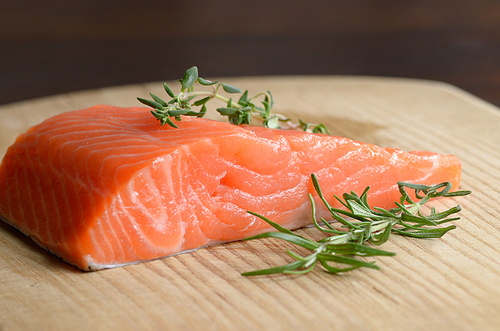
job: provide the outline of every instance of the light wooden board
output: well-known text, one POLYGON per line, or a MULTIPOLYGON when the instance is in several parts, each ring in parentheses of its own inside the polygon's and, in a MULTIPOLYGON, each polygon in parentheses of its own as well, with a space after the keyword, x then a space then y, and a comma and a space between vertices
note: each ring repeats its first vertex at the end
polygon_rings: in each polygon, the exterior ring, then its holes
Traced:
MULTIPOLYGON (((291 245, 272 240, 231 243, 146 263, 90 273, 80 272, 41 249, 19 232, 4 224, 0 224, 0 330, 296 330, 317 329, 342 330, 498 330, 500 322, 500 110, 452 86, 435 82, 399 79, 360 77, 257 77, 226 79, 228 83, 257 92, 263 89, 272 90, 276 102, 275 109, 296 119, 298 115, 308 120, 325 123, 333 133, 362 141, 409 150, 426 150, 459 156, 463 164, 462 188, 474 191, 470 196, 433 202, 438 209, 458 204, 462 205, 461 220, 454 222, 459 227, 441 239, 419 240, 394 236, 382 247, 398 254, 394 257, 377 258, 382 270, 359 270, 337 277, 317 270, 305 276, 241 277, 241 272, 282 264, 291 260, 283 251, 291 245)), ((61 112, 100 104, 137 105, 136 96, 147 97, 148 91, 162 95, 161 82, 87 91, 0 106, 0 157, 20 132, 44 119, 61 112)), ((309 228, 297 232, 317 238, 315 230, 309 228)))

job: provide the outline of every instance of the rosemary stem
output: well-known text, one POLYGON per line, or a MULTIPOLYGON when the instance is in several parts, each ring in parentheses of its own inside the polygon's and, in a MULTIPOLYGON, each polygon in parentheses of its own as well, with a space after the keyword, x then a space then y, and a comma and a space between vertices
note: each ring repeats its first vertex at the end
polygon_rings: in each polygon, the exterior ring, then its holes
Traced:
POLYGON ((329 237, 316 241, 295 234, 263 217, 260 217, 281 232, 280 236, 267 234, 257 238, 270 237, 279 238, 290 242, 312 251, 310 255, 303 257, 288 250, 286 251, 297 260, 286 265, 242 274, 246 276, 255 275, 268 275, 278 273, 304 274, 312 270, 318 263, 329 273, 336 274, 364 267, 379 269, 373 262, 366 262, 356 257, 381 256, 392 256, 396 254, 365 245, 369 242, 376 246, 381 245, 387 241, 391 233, 416 238, 439 238, 457 226, 440 227, 439 225, 460 218, 449 216, 460 211, 459 205, 437 214, 433 207, 429 216, 421 215, 421 208, 430 198, 443 197, 451 197, 467 195, 471 191, 458 191, 447 193, 452 183, 446 182, 431 186, 398 182, 398 186, 402 196, 400 200, 395 202, 398 208, 386 209, 369 207, 367 200, 369 187, 368 186, 360 197, 354 193, 343 195, 344 201, 337 198, 349 211, 345 211, 331 207, 324 198, 315 175, 311 175, 316 192, 330 211, 333 219, 342 224, 342 228, 350 228, 346 231, 340 231, 329 225, 329 222, 321 218, 324 225, 320 226, 316 221, 314 200, 310 195, 313 222, 316 228, 324 233, 328 233, 329 237), (406 192, 406 188, 413 188, 418 202, 414 202, 406 192), (355 218, 351 223, 346 218, 355 218), (443 187, 447 187, 442 191, 438 190, 443 187), (421 196, 420 191, 426 195, 421 196))

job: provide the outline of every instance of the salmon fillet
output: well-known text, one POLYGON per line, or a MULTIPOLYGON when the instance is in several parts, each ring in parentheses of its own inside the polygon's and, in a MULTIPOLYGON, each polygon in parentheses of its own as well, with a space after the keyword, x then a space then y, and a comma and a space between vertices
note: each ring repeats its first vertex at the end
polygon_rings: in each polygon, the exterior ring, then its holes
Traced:
MULTIPOLYGON (((340 208, 333 195, 353 191, 360 194, 366 186, 371 186, 369 201, 372 206, 391 208, 399 197, 396 182, 401 181, 428 184, 450 181, 456 189, 460 183, 461 165, 457 157, 424 152, 406 152, 393 148, 384 148, 339 137, 249 126, 240 126, 198 118, 183 118, 178 129, 167 126, 161 127, 148 108, 131 107, 96 106, 88 109, 67 112, 49 119, 22 134, 8 150, 0 167, 0 216, 45 248, 82 270, 95 270, 155 259, 210 245, 238 240, 270 229, 267 223, 247 213, 248 210, 261 214, 289 229, 297 228, 311 223, 309 193, 315 194, 309 175, 315 173, 330 204, 340 208)), ((327 215, 318 200, 319 214, 327 215)))

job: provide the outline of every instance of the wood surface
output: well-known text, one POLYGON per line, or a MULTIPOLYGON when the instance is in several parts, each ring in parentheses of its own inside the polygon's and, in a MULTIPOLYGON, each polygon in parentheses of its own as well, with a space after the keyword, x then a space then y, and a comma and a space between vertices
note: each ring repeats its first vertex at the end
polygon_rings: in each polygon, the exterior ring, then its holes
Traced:
MULTIPOLYGON (((397 147, 406 150, 425 150, 456 155, 462 160, 463 172, 461 188, 474 191, 470 196, 432 202, 438 210, 458 204, 462 206, 461 219, 453 223, 459 227, 440 239, 419 240, 394 236, 381 248, 398 253, 393 257, 376 258, 381 270, 359 270, 335 277, 318 269, 305 276, 285 275, 248 278, 240 276, 241 272, 283 264, 291 260, 284 251, 293 245, 270 239, 219 245, 151 262, 95 272, 82 272, 64 263, 6 224, 0 224, 0 330, 7 330, 364 330, 497 330, 500 325, 500 148, 500 109, 450 85, 429 81, 364 77, 295 76, 291 77, 255 77, 226 79, 228 83, 257 92, 263 89, 271 90, 276 100, 275 109, 294 118, 298 116, 326 124, 334 134, 380 145, 397 147)), ((136 96, 147 97, 148 91, 162 95, 161 82, 93 90, 15 103, 0 107, 0 157, 17 135, 43 119, 61 112, 100 104, 137 105, 136 96)), ((297 232, 319 239, 315 229, 307 228, 297 232)))

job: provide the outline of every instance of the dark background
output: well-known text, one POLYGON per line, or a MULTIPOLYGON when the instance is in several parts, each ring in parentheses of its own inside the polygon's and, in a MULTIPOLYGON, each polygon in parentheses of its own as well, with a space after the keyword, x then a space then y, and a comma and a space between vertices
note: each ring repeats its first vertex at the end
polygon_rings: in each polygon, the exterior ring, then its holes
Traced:
POLYGON ((378 0, 305 0, 202 1, 196 0, 159 1, 151 0, 135 1, 9 0, 0 4, 0 104, 58 93, 109 86, 180 78, 187 67, 198 65, 201 76, 294 75, 301 74, 368 75, 419 78, 447 82, 500 106, 500 0, 378 0))

